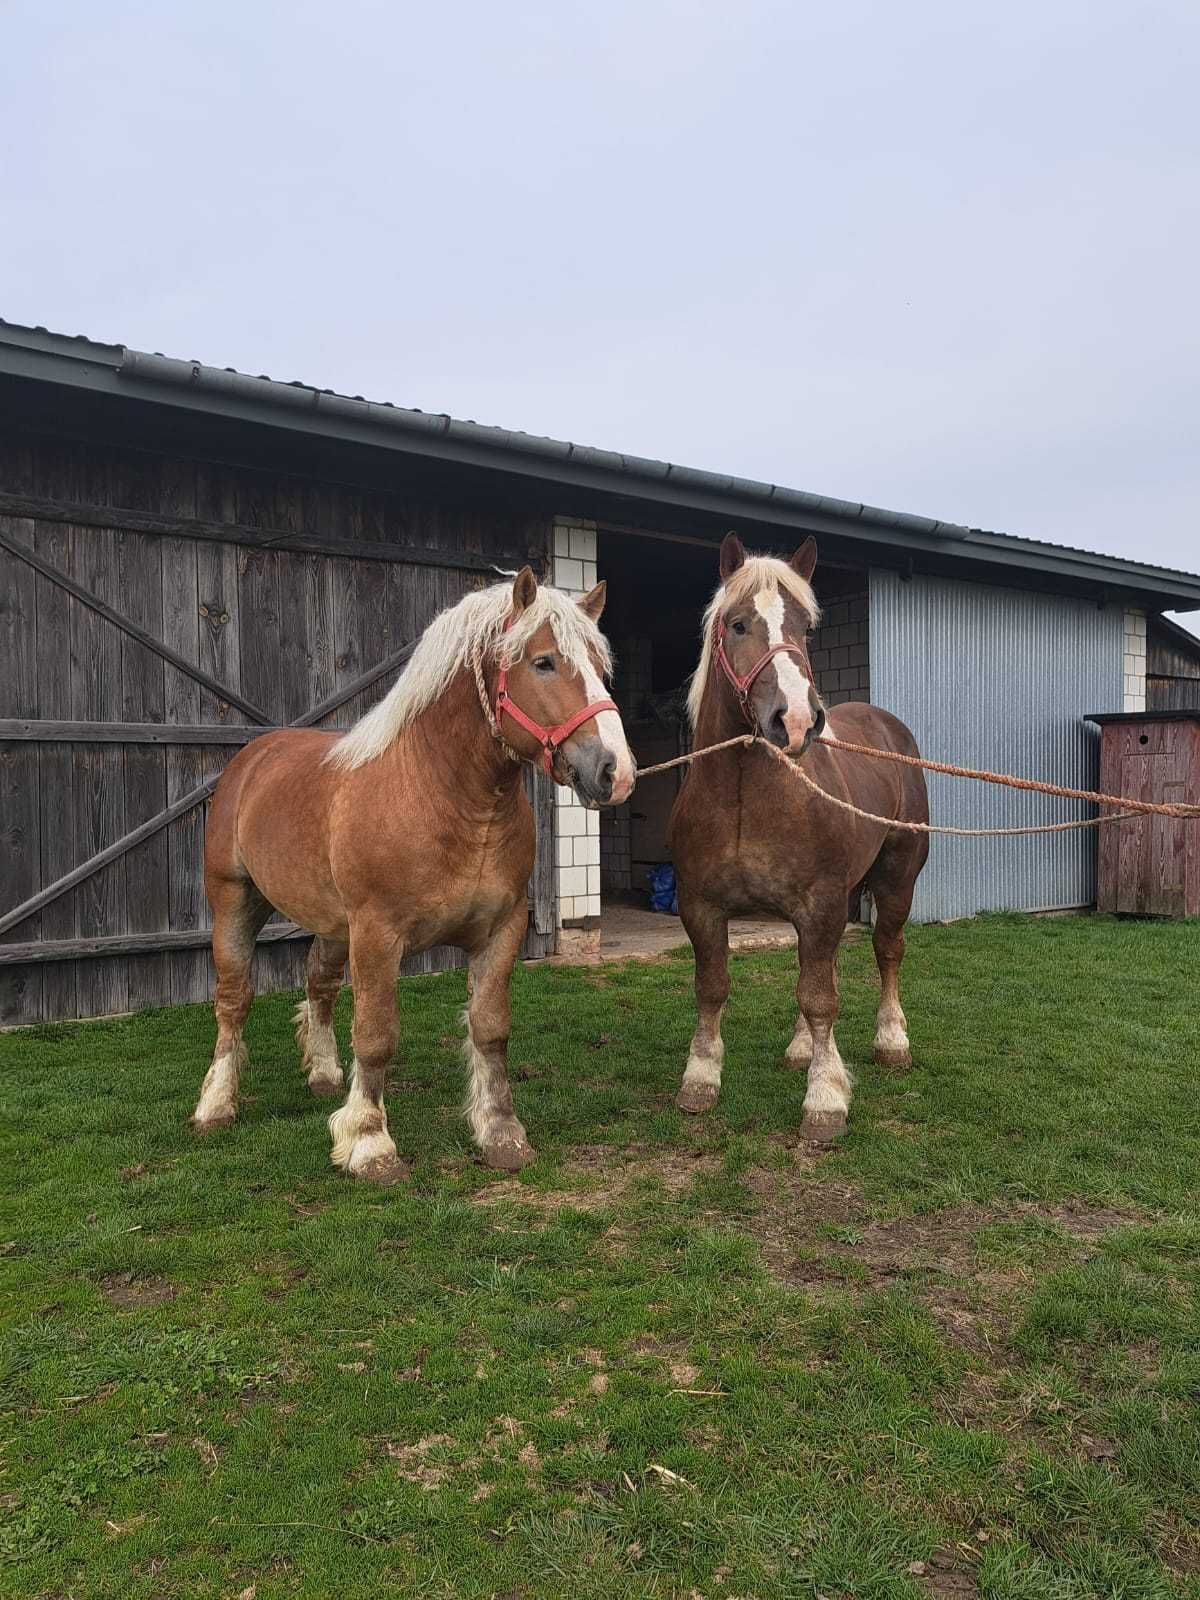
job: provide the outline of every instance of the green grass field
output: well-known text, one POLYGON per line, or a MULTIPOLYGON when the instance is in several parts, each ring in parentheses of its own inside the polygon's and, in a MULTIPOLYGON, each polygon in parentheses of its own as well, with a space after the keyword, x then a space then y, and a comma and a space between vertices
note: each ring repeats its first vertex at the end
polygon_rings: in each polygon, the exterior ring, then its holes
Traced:
MULTIPOLYGON (((205 1008, 1 1036, 4 1453, 0 1458, 0 1593, 24 1596, 193 1596, 700 1597, 711 1600, 985 1595, 991 1600, 1200 1597, 1200 1094, 1200 925, 996 918, 912 932, 904 985, 917 1065, 904 1076, 870 1066, 875 968, 865 941, 843 952, 841 1048, 859 1075, 848 1138, 827 1156, 796 1144, 803 1083, 782 1064, 793 1021, 791 958, 775 954, 735 960, 723 1101, 702 1124, 672 1108, 692 1021, 690 958, 596 970, 533 968, 516 973, 511 1057, 517 1105, 541 1157, 517 1182, 476 1166, 458 1113, 461 974, 406 981, 388 1115, 401 1153, 416 1158, 412 1185, 385 1191, 354 1185, 328 1167, 327 1105, 311 1100, 298 1070, 287 995, 261 999, 250 1017, 244 1103, 237 1127, 198 1143, 186 1126, 213 1037, 205 1008)), ((343 995, 338 1030, 348 1058, 349 1005, 343 995)))

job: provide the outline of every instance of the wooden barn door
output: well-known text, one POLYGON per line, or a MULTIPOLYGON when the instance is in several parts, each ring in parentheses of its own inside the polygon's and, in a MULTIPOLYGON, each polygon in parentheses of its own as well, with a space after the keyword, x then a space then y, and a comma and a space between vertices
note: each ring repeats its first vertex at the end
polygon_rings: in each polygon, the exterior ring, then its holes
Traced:
MULTIPOLYGON (((147 1006, 207 999, 210 993, 209 917, 200 874, 205 801, 235 749, 268 727, 346 727, 389 688, 425 626, 437 612, 531 551, 527 543, 514 552, 515 532, 430 515, 437 539, 399 544, 389 532, 389 504, 288 479, 274 482, 201 463, 141 459, 122 476, 122 463, 78 446, 18 452, 29 480, 13 488, 13 455, 0 447, 0 544, 0 1024, 113 1014, 147 1006)), ((554 939, 552 785, 529 777, 540 832, 526 954, 547 954, 554 939)), ((308 939, 277 917, 263 931, 255 972, 260 993, 300 984, 308 939)), ((457 952, 434 951, 405 965, 407 971, 433 971, 458 962, 457 952)))

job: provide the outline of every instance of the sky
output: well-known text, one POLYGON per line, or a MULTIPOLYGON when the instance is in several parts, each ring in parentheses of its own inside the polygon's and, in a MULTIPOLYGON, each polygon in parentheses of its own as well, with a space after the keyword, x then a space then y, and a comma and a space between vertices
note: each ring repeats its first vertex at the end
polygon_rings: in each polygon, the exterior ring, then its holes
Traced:
POLYGON ((841 1, 834 7, 805 0, 391 3, 295 0, 1 0, 0 317, 112 342, 942 518, 1200 571, 1200 10, 1194 0, 841 1))

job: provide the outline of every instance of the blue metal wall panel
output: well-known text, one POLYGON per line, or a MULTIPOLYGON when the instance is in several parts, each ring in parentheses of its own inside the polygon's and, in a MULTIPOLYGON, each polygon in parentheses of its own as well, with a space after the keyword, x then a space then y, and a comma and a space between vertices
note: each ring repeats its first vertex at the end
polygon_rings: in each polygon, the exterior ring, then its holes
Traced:
MULTIPOLYGON (((1080 787, 1094 787, 1098 773, 1098 729, 1082 721, 1087 713, 1122 709, 1122 611, 1060 596, 933 578, 902 579, 894 573, 875 570, 870 587, 871 700, 908 723, 927 757, 1080 787)), ((918 884, 912 917, 923 922, 965 916, 987 909, 1043 910, 1088 905, 1095 899, 1096 831, 1088 829, 1019 838, 981 839, 932 838, 930 860, 918 884)), ((933 822, 965 827, 1008 826, 1064 820, 1092 813, 1078 803, 927 773, 933 822)))

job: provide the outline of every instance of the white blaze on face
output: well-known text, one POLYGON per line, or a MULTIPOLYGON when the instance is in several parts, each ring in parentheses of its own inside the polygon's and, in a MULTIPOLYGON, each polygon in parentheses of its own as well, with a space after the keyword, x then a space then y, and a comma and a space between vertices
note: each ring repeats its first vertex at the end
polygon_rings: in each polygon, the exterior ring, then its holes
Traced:
MULTIPOLYGON (((791 747, 800 746, 815 721, 810 700, 811 686, 796 657, 789 653, 781 653, 772 659, 778 685, 785 700, 783 718, 791 747)), ((754 598, 755 607, 766 623, 769 648, 785 642, 783 628, 785 612, 783 595, 776 590, 759 592, 754 598)))
MULTIPOLYGON (((629 797, 635 782, 635 768, 632 754, 628 746, 621 718, 616 711, 606 710, 597 714, 595 719, 599 737, 606 750, 615 757, 616 762, 611 800, 611 804, 620 804, 629 797)), ((608 692, 599 674, 589 660, 581 673, 588 704, 609 698, 608 692)))

